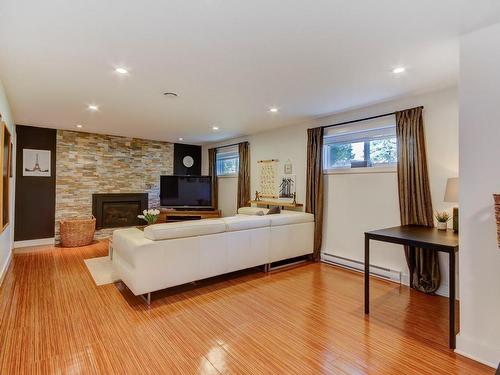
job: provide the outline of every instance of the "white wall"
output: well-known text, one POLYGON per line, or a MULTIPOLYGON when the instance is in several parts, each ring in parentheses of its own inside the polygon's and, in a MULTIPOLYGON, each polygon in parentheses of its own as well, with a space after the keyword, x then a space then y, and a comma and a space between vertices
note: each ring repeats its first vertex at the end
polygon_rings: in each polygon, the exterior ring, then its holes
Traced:
MULTIPOLYGON (((432 198, 435 210, 451 209, 452 205, 443 202, 444 192, 447 178, 458 176, 458 89, 455 87, 435 92, 408 97, 318 119, 308 124, 287 127, 223 142, 216 145, 223 145, 246 140, 250 141, 251 167, 251 192, 258 190, 257 160, 275 158, 280 160, 280 170, 285 160, 290 159, 293 165, 293 173, 297 175, 297 200, 303 204, 305 196, 307 128, 389 112, 421 105, 425 106, 424 115, 432 198)), ((367 174, 327 175, 325 179, 325 206, 323 251, 336 255, 363 261, 363 233, 367 230, 399 225, 399 209, 396 173, 371 173, 367 174)), ((402 271, 404 280, 408 279, 407 268, 403 252, 400 246, 373 242, 372 264, 402 271)), ((447 294, 448 277, 447 256, 441 253, 440 262, 443 278, 439 294, 447 294)), ((231 205, 235 198, 230 194, 222 193, 220 188, 219 201, 222 208, 231 205)), ((208 172, 207 149, 214 145, 203 146, 203 166, 204 174, 208 172)), ((236 184, 236 179, 231 183, 236 184)))
POLYGON ((460 247, 459 253, 461 302, 460 307, 460 323, 461 329, 457 342, 457 351, 496 367, 500 359, 500 250, 497 245, 492 193, 500 193, 500 23, 490 27, 464 36, 461 41, 460 64, 460 247))
MULTIPOLYGON (((10 261, 12 254, 13 235, 14 211, 14 178, 10 178, 10 187, 11 199, 10 208, 11 212, 10 217, 10 224, 0 235, 0 279, 1 281, 10 261)), ((14 124, 7 98, 2 84, 0 81, 0 111, 3 121, 5 121, 12 136, 12 143, 15 145, 15 133, 14 124)), ((15 160, 14 157, 13 164, 14 171, 15 160)), ((15 146, 14 147, 13 152, 15 156, 15 146)))
POLYGON ((233 216, 237 213, 237 187, 238 177, 218 177, 218 182, 219 190, 218 188, 219 198, 219 207, 224 217, 233 216))
MULTIPOLYGON (((208 174, 208 148, 237 142, 246 141, 250 141, 250 154, 251 166, 250 170, 251 178, 251 197, 253 200, 255 190, 258 190, 258 177, 257 160, 275 159, 279 159, 279 171, 283 171, 284 164, 289 158, 293 167, 293 174, 296 174, 297 184, 297 201, 303 203, 305 198, 306 158, 306 148, 307 142, 306 129, 313 124, 303 125, 287 127, 230 140, 216 144, 204 145, 202 149, 202 170, 204 174, 208 174)), ((236 198, 226 192, 230 190, 236 192, 237 190, 237 178, 231 179, 219 178, 219 204, 220 208, 227 207, 231 207, 236 198), (221 191, 224 182, 233 185, 231 189, 226 187, 225 191, 221 191)))
MULTIPOLYGON (((391 173, 345 174, 332 174, 327 176, 325 187, 325 215, 323 251, 336 255, 362 261, 364 257, 364 231, 400 225, 398 192, 397 185, 397 172, 391 173)), ((443 201, 447 178, 458 176, 458 91, 456 87, 445 90, 391 101, 361 109, 319 119, 316 125, 326 125, 352 119, 361 118, 402 109, 424 105, 424 122, 427 147, 429 175, 434 210, 451 210, 452 205, 443 201)), ((403 282, 408 283, 409 276, 404 255, 400 246, 371 241, 371 264, 403 272, 403 282)), ((448 259, 446 254, 439 254, 442 280, 438 294, 448 295, 448 259)))

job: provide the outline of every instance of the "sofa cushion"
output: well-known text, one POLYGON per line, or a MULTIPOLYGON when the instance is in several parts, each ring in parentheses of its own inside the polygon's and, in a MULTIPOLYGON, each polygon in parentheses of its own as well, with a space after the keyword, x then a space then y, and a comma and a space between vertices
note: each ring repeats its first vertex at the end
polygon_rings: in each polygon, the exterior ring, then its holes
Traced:
POLYGON ((238 209, 238 214, 243 215, 260 215, 258 216, 265 215, 268 211, 268 209, 266 208, 254 207, 241 207, 239 208, 238 209))
POLYGON ((227 217, 223 219, 226 224, 226 231, 230 232, 235 231, 266 227, 270 226, 270 221, 269 217, 263 216, 257 216, 239 215, 232 217, 227 217))
POLYGON ((144 229, 144 237, 154 241, 178 238, 199 236, 224 232, 226 229, 226 225, 223 219, 205 219, 201 220, 197 220, 171 223, 166 223, 151 225, 144 229))
POLYGON ((271 220, 271 226, 277 226, 303 223, 314 222, 314 215, 309 213, 300 212, 286 211, 282 211, 281 214, 278 214, 266 216, 271 220))

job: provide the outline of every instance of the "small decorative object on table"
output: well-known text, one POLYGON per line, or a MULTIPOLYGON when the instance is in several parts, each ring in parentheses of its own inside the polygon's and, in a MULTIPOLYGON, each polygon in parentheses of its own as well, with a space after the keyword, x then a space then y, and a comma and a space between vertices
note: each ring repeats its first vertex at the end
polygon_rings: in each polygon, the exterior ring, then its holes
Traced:
POLYGON ((436 212, 435 216, 437 221, 437 229, 440 230, 447 230, 447 224, 450 219, 451 218, 449 213, 445 211, 441 212, 436 212))
POLYGON ((258 191, 256 189, 255 194, 255 201, 259 201, 260 199, 260 195, 258 191))
POLYGON ((295 175, 282 175, 281 177, 280 175, 281 181, 279 188, 279 198, 293 198, 293 194, 295 193, 296 187, 295 179, 295 175))
POLYGON ((160 212, 158 209, 147 209, 149 210, 144 210, 142 215, 138 215, 138 218, 145 220, 149 226, 150 225, 154 224, 157 222, 160 212))
MULTIPOLYGON (((448 178, 445 193, 444 202, 448 202, 457 203, 459 202, 459 178, 458 177, 454 178, 448 178)), ((453 230, 458 233, 459 225, 459 218, 458 207, 453 207, 453 230)))
POLYGON ((497 240, 499 248, 500 248, 500 194, 494 194, 495 208, 496 219, 497 229, 497 240))

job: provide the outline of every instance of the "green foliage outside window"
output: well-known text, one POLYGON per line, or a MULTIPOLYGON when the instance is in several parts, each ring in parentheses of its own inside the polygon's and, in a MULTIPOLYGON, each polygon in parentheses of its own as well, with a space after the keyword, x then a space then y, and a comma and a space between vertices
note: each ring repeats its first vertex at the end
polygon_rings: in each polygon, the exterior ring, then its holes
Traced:
POLYGON ((327 144, 328 150, 326 154, 327 158, 328 168, 351 168, 351 161, 367 161, 366 165, 370 166, 386 164, 392 164, 397 163, 397 142, 395 137, 387 138, 348 143, 337 143, 327 144))
POLYGON ((396 138, 391 138, 389 139, 383 139, 370 141, 370 159, 372 163, 397 163, 397 145, 396 138))
POLYGON ((230 158, 225 158, 217 160, 217 175, 221 176, 237 174, 238 173, 239 165, 239 158, 237 157, 234 157, 230 158))
POLYGON ((333 144, 329 146, 330 148, 329 157, 330 155, 330 165, 335 166, 347 163, 354 159, 355 155, 354 156, 352 144, 348 143, 349 144, 333 144))

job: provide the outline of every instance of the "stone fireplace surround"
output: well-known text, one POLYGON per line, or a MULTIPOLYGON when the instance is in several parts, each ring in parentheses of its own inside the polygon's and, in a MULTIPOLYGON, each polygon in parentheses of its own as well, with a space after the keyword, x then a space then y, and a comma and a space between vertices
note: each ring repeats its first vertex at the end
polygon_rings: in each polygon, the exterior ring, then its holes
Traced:
MULTIPOLYGON (((147 194, 149 208, 159 207, 160 175, 173 175, 174 153, 174 143, 71 131, 57 130, 56 167, 56 199, 55 220, 56 241, 59 242, 59 222, 62 218, 81 217, 90 217, 92 213, 92 194, 113 193, 140 193, 147 194)), ((104 228, 96 230, 95 239, 108 238, 114 228, 104 228)))

